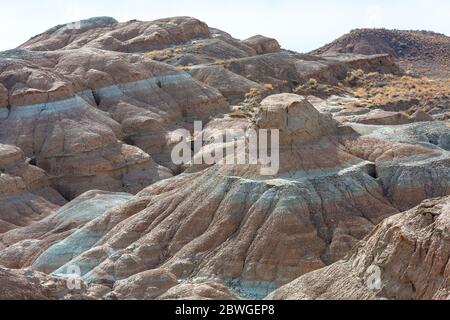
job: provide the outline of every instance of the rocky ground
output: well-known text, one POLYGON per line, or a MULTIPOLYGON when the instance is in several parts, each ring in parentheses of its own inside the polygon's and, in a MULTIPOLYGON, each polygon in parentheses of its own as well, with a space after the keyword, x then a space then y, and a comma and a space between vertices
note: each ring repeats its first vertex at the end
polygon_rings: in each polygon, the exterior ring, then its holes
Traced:
MULTIPOLYGON (((444 299, 449 297, 448 274, 450 167, 449 81, 406 75, 389 51, 313 54, 300 54, 282 49, 276 40, 259 35, 242 41, 191 17, 168 18, 150 22, 132 21, 121 23, 107 17, 87 19, 77 24, 59 25, 33 38, 18 48, 0 54, 0 299, 253 299, 258 298, 299 299, 444 299), (262 165, 224 164, 221 158, 211 165, 173 165, 170 156, 176 141, 174 135, 182 129, 193 130, 193 120, 203 120, 203 133, 213 135, 225 129, 280 129, 280 170, 274 175, 261 175, 262 165), (373 263, 382 269, 382 289, 375 292, 364 287, 363 275, 373 263), (73 270, 79 270, 78 287, 72 289, 73 270)), ((194 159, 205 157, 217 144, 213 140, 194 155, 194 159)))

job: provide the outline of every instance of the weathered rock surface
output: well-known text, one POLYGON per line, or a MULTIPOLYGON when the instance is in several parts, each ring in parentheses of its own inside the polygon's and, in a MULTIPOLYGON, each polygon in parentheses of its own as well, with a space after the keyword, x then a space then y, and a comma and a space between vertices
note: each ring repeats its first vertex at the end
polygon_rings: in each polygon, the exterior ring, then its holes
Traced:
POLYGON ((367 73, 362 70, 353 70, 337 85, 332 85, 312 79, 305 84, 296 88, 294 92, 298 94, 307 95, 315 106, 323 112, 330 112, 339 122, 355 122, 385 125, 432 121, 436 120, 441 121, 450 119, 450 86, 448 81, 434 79, 434 80, 424 77, 415 77, 374 72, 367 73))
MULTIPOLYGON (((338 261, 385 219, 415 206, 425 199, 450 194, 449 132, 446 117, 447 86, 443 83, 409 78, 403 87, 396 62, 387 54, 365 55, 334 53, 317 56, 281 50, 276 40, 260 36, 241 41, 194 18, 178 17, 148 22, 132 21, 120 23, 110 18, 95 18, 56 27, 28 41, 19 49, 0 53, 0 142, 13 146, 0 145, 0 209, 0 240, 0 265, 18 270, 0 269, 7 277, 6 288, 18 283, 18 292, 0 293, 0 298, 24 295, 54 299, 86 298, 107 299, 222 299, 261 298, 297 278, 338 261), (169 157, 180 129, 193 130, 193 120, 203 120, 203 135, 223 136, 223 129, 280 129, 280 163, 278 173, 262 175, 264 164, 227 164, 228 157, 218 158, 214 164, 198 165, 195 160, 225 146, 211 138, 195 155, 193 164, 174 165, 169 157), (75 293, 61 287, 75 266, 81 270, 83 288, 75 293), (423 104, 415 103, 412 85, 426 86, 423 104), (304 92, 324 99, 312 98, 312 103, 302 96, 284 92, 304 92), (402 104, 396 94, 399 87, 407 100, 402 104), (345 103, 370 103, 353 108, 345 103), (47 292, 47 281, 52 282, 53 293, 47 292), (25 282, 37 284, 33 290, 25 282)), ((249 141, 249 135, 238 138, 236 143, 249 141)), ((259 153, 272 150, 260 146, 259 153)))
POLYGON ((190 69, 189 72, 192 76, 194 78, 206 84, 219 90, 224 97, 232 104, 241 102, 245 97, 245 95, 254 89, 264 90, 264 86, 256 82, 250 80, 242 76, 232 72, 221 66, 202 66, 190 69))
POLYGON ((89 296, 86 290, 86 286, 83 284, 80 290, 69 290, 67 284, 67 279, 55 278, 41 273, 28 270, 12 270, 0 267, 0 300, 67 300, 94 299, 94 296, 89 296))
POLYGON ((272 38, 268 38, 261 35, 257 35, 242 41, 246 44, 254 49, 258 54, 262 54, 278 52, 281 48, 277 40, 272 38))
MULTIPOLYGON (((90 51, 66 51, 41 54, 27 52, 11 53, 6 62, 0 78, 9 90, 10 108, 0 118, 0 141, 20 146, 28 156, 36 157, 38 166, 45 169, 52 177, 56 188, 65 196, 70 199, 88 190, 97 188, 118 191, 136 192, 153 182, 171 176, 170 171, 155 164, 149 155, 136 147, 123 144, 117 139, 123 139, 140 147, 158 158, 166 143, 166 132, 182 125, 183 118, 205 119, 209 114, 227 109, 224 99, 218 92, 194 80, 188 75, 173 68, 142 57, 123 56, 113 53, 98 53, 90 51), (59 73, 50 73, 45 69, 34 71, 25 66, 38 63, 55 69, 59 73), (36 81, 39 72, 49 79, 36 81), (90 61, 90 65, 83 65, 82 61, 90 61)), ((161 162, 167 161, 167 157, 161 156, 161 162)))
POLYGON ((149 22, 143 22, 134 20, 123 23, 118 23, 115 19, 107 17, 99 17, 63 25, 57 26, 31 39, 20 47, 35 51, 46 51, 64 49, 77 49, 85 47, 124 52, 140 52, 160 49, 175 44, 187 41, 196 38, 209 37, 209 29, 206 24, 196 19, 188 17, 180 17, 156 20, 149 22))
POLYGON ((26 226, 47 216, 67 201, 55 190, 50 187, 50 182, 46 173, 41 169, 29 164, 23 152, 17 147, 0 144, 0 234, 16 228, 26 226))
POLYGON ((365 239, 354 248, 347 258, 323 269, 312 272, 279 289, 270 295, 270 299, 409 299, 434 299, 449 300, 450 293, 450 197, 427 200, 417 207, 411 210, 389 218, 384 221, 365 239), (380 284, 378 288, 372 282, 370 277, 374 275, 374 265, 380 270, 380 284))
POLYGON ((55 27, 35 37, 17 49, 0 53, 0 142, 18 146, 50 175, 52 184, 66 199, 72 199, 88 190, 97 189, 135 193, 151 183, 172 176, 171 172, 160 164, 178 173, 179 168, 170 163, 171 133, 180 128, 192 129, 192 120, 209 121, 211 117, 228 112, 227 100, 232 103, 243 101, 251 90, 269 93, 290 90, 297 84, 315 76, 334 83, 352 68, 393 72, 397 69, 387 56, 368 57, 344 55, 324 58, 281 52, 276 40, 260 36, 240 41, 219 30, 213 29, 197 19, 186 17, 169 18, 150 22, 131 21, 119 24, 115 19, 101 17, 55 27), (155 60, 160 60, 173 65, 198 65, 187 69, 190 74, 155 60), (194 61, 188 62, 190 55, 194 61))
MULTIPOLYGON (((379 109, 375 109, 361 115, 356 115, 345 117, 345 121, 360 123, 374 125, 397 125, 409 123, 416 121, 409 118, 407 114, 400 112, 385 111, 379 109)), ((344 120, 342 116, 338 116, 341 121, 344 120)))
POLYGON ((411 31, 380 29, 356 29, 327 45, 312 52, 313 54, 342 53, 353 53, 369 55, 385 53, 390 54, 398 59, 401 66, 407 71, 444 79, 448 79, 450 45, 450 38, 445 35, 432 32, 422 31, 411 31))
POLYGON ((399 71, 392 59, 389 55, 376 55, 370 56, 338 54, 325 56, 321 57, 317 56, 305 55, 287 52, 278 52, 246 58, 244 58, 230 61, 226 66, 228 70, 241 75, 252 81, 264 84, 269 84, 283 92, 290 92, 300 84, 307 82, 311 78, 315 78, 322 81, 335 84, 346 77, 347 73, 353 69, 361 69, 367 71, 375 71, 395 73, 399 71))
POLYGON ((165 293, 157 298, 160 300, 236 300, 237 298, 235 294, 228 288, 222 284, 212 281, 203 281, 199 280, 198 282, 186 282, 176 286, 170 289, 165 293))
MULTIPOLYGON (((15 230, 0 235, 0 244, 7 248, 0 253, 0 264, 9 268, 25 268, 33 264, 38 257, 45 261, 46 269, 42 269, 42 272, 48 270, 49 266, 55 263, 67 262, 76 257, 78 253, 73 249, 65 247, 61 250, 63 243, 69 236, 82 238, 87 236, 76 231, 85 225, 110 209, 120 205, 131 199, 133 195, 124 193, 111 193, 103 191, 89 191, 37 222, 28 226, 15 230), (47 252, 43 257, 39 257, 45 252, 47 252)), ((91 239, 83 238, 89 243, 95 242, 95 236, 91 239)))

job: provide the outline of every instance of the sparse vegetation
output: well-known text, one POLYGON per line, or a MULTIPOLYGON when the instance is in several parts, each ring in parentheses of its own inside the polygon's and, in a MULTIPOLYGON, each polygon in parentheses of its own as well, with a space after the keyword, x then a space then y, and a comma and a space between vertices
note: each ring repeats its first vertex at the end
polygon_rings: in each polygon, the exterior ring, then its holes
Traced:
POLYGON ((256 88, 252 87, 254 88, 251 88, 250 90, 245 96, 246 99, 249 99, 258 97, 262 95, 261 90, 262 89, 256 88))

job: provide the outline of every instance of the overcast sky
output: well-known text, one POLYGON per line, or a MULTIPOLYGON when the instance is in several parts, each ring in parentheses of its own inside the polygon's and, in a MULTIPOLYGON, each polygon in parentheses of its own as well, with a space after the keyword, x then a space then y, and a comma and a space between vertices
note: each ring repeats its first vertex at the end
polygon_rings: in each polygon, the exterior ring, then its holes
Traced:
POLYGON ((129 0, 125 1, 111 0, 0 0, 0 51, 16 47, 31 37, 56 25, 96 16, 111 16, 122 22, 133 19, 144 20, 152 20, 165 17, 185 15, 196 17, 215 27, 231 33, 235 37, 243 39, 256 34, 261 34, 278 39, 284 48, 304 52, 310 51, 331 41, 352 29, 363 27, 379 27, 403 29, 430 30, 450 35, 450 0, 444 0, 327 0, 203 0, 129 0))

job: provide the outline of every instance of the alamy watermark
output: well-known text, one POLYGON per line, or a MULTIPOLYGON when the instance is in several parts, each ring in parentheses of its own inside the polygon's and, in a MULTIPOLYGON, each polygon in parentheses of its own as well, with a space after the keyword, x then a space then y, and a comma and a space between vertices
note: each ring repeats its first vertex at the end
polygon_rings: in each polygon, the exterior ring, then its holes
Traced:
POLYGON ((279 143, 279 138, 280 134, 278 129, 234 129, 203 131, 203 126, 201 121, 194 122, 194 134, 192 135, 190 131, 183 129, 177 130, 174 134, 174 139, 178 142, 172 150, 171 159, 175 165, 189 164, 198 165, 212 165, 216 164, 233 165, 258 165, 260 168, 260 174, 268 176, 278 174, 280 166, 279 143))
POLYGON ((81 269, 78 265, 74 264, 69 266, 68 266, 66 270, 67 277, 66 284, 68 289, 71 290, 80 290, 82 287, 81 273, 81 269))

